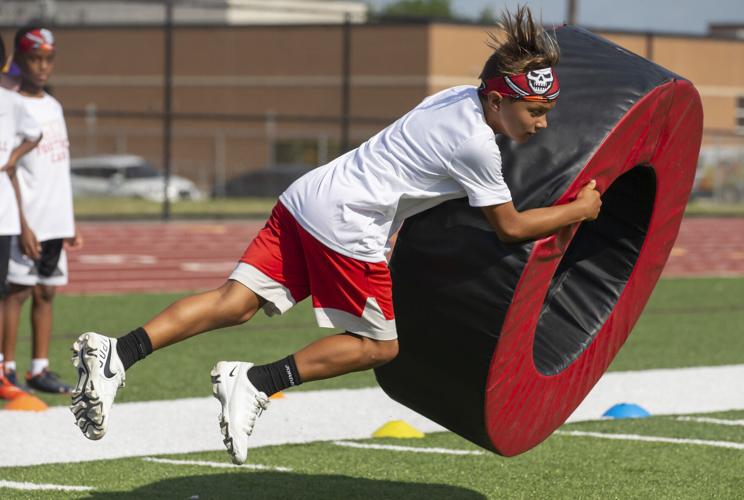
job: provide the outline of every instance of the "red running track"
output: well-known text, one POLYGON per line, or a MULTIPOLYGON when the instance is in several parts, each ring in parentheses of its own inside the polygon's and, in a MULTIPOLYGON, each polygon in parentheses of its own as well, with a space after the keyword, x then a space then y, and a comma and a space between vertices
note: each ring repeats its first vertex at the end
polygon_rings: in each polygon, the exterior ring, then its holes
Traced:
POLYGON ((68 293, 115 293, 122 292, 203 290, 223 284, 248 244, 263 225, 263 221, 247 221, 243 222, 217 222, 127 223, 80 223, 79 228, 83 234, 84 246, 82 250, 68 253, 70 276, 70 284, 60 291, 68 293))
MULTIPOLYGON (((62 293, 111 293, 203 290, 222 284, 248 244, 263 225, 263 221, 245 221, 241 222, 197 222, 147 223, 80 223, 85 242, 83 250, 69 253, 71 283, 62 289, 62 293)), ((664 276, 744 276, 744 218, 684 218, 679 236, 664 272, 664 276)))

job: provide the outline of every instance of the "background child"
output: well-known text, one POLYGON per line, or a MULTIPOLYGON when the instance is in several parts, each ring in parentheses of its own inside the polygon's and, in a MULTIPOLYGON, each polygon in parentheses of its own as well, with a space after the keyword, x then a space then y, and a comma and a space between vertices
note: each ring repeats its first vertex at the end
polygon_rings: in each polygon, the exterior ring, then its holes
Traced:
POLYGON ((16 34, 14 60, 20 69, 22 77, 20 98, 27 110, 41 126, 43 137, 38 147, 18 164, 16 188, 23 207, 20 219, 21 227, 20 237, 14 238, 11 247, 8 280, 11 284, 11 290, 4 302, 5 320, 5 336, 3 346, 8 377, 15 375, 15 344, 22 304, 29 296, 33 296, 31 314, 33 333, 33 349, 31 366, 26 378, 29 388, 52 393, 68 393, 70 388, 49 371, 48 352, 52 329, 52 306, 56 287, 67 284, 67 261, 63 244, 79 248, 82 240, 76 232, 74 223, 69 161, 69 143, 62 108, 58 101, 43 90, 53 70, 56 52, 52 32, 43 28, 33 27, 19 30, 16 34))
POLYGON ((16 92, 20 89, 21 75, 20 68, 12 61, 12 57, 8 57, 0 73, 0 87, 16 92))
MULTIPOLYGON (((35 121, 28 113, 16 93, 0 88, 0 299, 4 297, 8 290, 7 278, 11 238, 20 234, 19 208, 11 180, 16 174, 16 165, 19 159, 37 145, 41 137, 41 129, 35 121)), ((0 399, 12 399, 23 392, 5 377, 3 356, 0 352, 0 399)), ((6 56, 4 43, 0 38, 0 67, 5 62, 6 56)), ((2 308, 0 308, 0 343, 3 337, 3 321, 2 308)))
POLYGON ((481 207, 501 240, 518 241, 549 235, 564 226, 597 217, 601 203, 593 182, 584 187, 574 202, 559 206, 517 212, 501 173, 501 155, 494 136, 499 133, 521 143, 547 126, 546 114, 555 106, 559 92, 552 68, 558 61, 558 45, 535 24, 527 8, 501 19, 505 40, 493 42, 495 51, 481 74, 482 86, 457 86, 434 95, 356 149, 305 175, 284 192, 265 227, 249 246, 228 281, 220 288, 179 300, 143 326, 116 340, 93 332, 83 334, 73 346, 79 377, 70 406, 84 435, 99 440, 106 432, 110 407, 129 367, 153 351, 206 331, 249 321, 260 308, 270 315, 279 314, 311 295, 318 325, 337 329, 344 333, 324 337, 287 357, 260 367, 245 362, 219 362, 212 371, 213 392, 221 404, 220 426, 228 452, 236 464, 246 461, 248 440, 258 415, 269 405, 269 395, 292 386, 378 366, 396 357, 398 349, 392 298, 392 285, 384 254, 387 241, 404 219, 451 199, 467 196, 472 206, 481 207), (528 72, 550 72, 554 83, 548 88, 531 87, 528 72))

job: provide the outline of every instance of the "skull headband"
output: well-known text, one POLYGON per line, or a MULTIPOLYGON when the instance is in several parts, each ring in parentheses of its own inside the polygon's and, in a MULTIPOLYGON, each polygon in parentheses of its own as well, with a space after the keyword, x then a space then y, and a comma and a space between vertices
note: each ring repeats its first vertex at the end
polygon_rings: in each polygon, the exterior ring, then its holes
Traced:
POLYGON ((524 73, 513 75, 505 75, 482 81, 478 91, 483 95, 485 95, 492 91, 496 91, 502 95, 521 100, 541 102, 550 102, 556 100, 560 92, 559 87, 558 80, 554 73, 552 68, 547 68, 534 70, 524 73))
POLYGON ((42 28, 40 29, 35 29, 27 32, 19 39, 16 48, 16 50, 21 53, 27 53, 37 49, 48 51, 54 51, 54 37, 51 31, 47 29, 42 28))

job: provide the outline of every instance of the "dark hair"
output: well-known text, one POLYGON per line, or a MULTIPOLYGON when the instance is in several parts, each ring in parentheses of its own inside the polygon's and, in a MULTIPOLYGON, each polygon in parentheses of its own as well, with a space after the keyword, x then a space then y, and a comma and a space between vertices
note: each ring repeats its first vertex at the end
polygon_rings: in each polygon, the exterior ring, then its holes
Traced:
POLYGON ((525 6, 518 6, 516 13, 512 14, 505 10, 500 17, 497 24, 498 32, 488 34, 490 39, 487 43, 494 51, 485 64, 479 78, 485 80, 504 75, 512 75, 543 68, 555 66, 559 61, 560 53, 557 41, 544 30, 541 25, 534 22, 532 14, 529 8, 525 6))
POLYGON ((4 43, 2 37, 0 37, 0 69, 4 68, 6 61, 6 52, 4 43))

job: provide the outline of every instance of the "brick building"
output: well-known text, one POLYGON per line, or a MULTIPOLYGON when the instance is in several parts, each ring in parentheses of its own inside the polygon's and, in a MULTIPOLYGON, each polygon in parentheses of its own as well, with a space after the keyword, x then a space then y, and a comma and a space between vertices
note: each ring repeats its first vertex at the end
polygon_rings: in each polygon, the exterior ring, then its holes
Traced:
MULTIPOLYGON (((173 31, 173 163, 175 170, 206 187, 249 170, 291 164, 320 165, 338 153, 346 122, 350 144, 359 143, 416 104, 426 95, 456 84, 477 84, 477 76, 490 50, 485 46, 487 25, 426 22, 393 24, 221 25, 177 25, 173 31)), ((74 157, 97 153, 133 153, 143 155, 157 165, 162 157, 162 115, 164 91, 164 30, 158 26, 62 26, 55 28, 59 51, 56 73, 51 80, 54 94, 61 100, 67 113, 74 157)), ((603 36, 690 79, 701 93, 705 112, 706 143, 744 148, 744 41, 736 38, 617 32, 599 32, 603 36)), ((0 32, 8 45, 14 31, 7 27, 0 32)))

